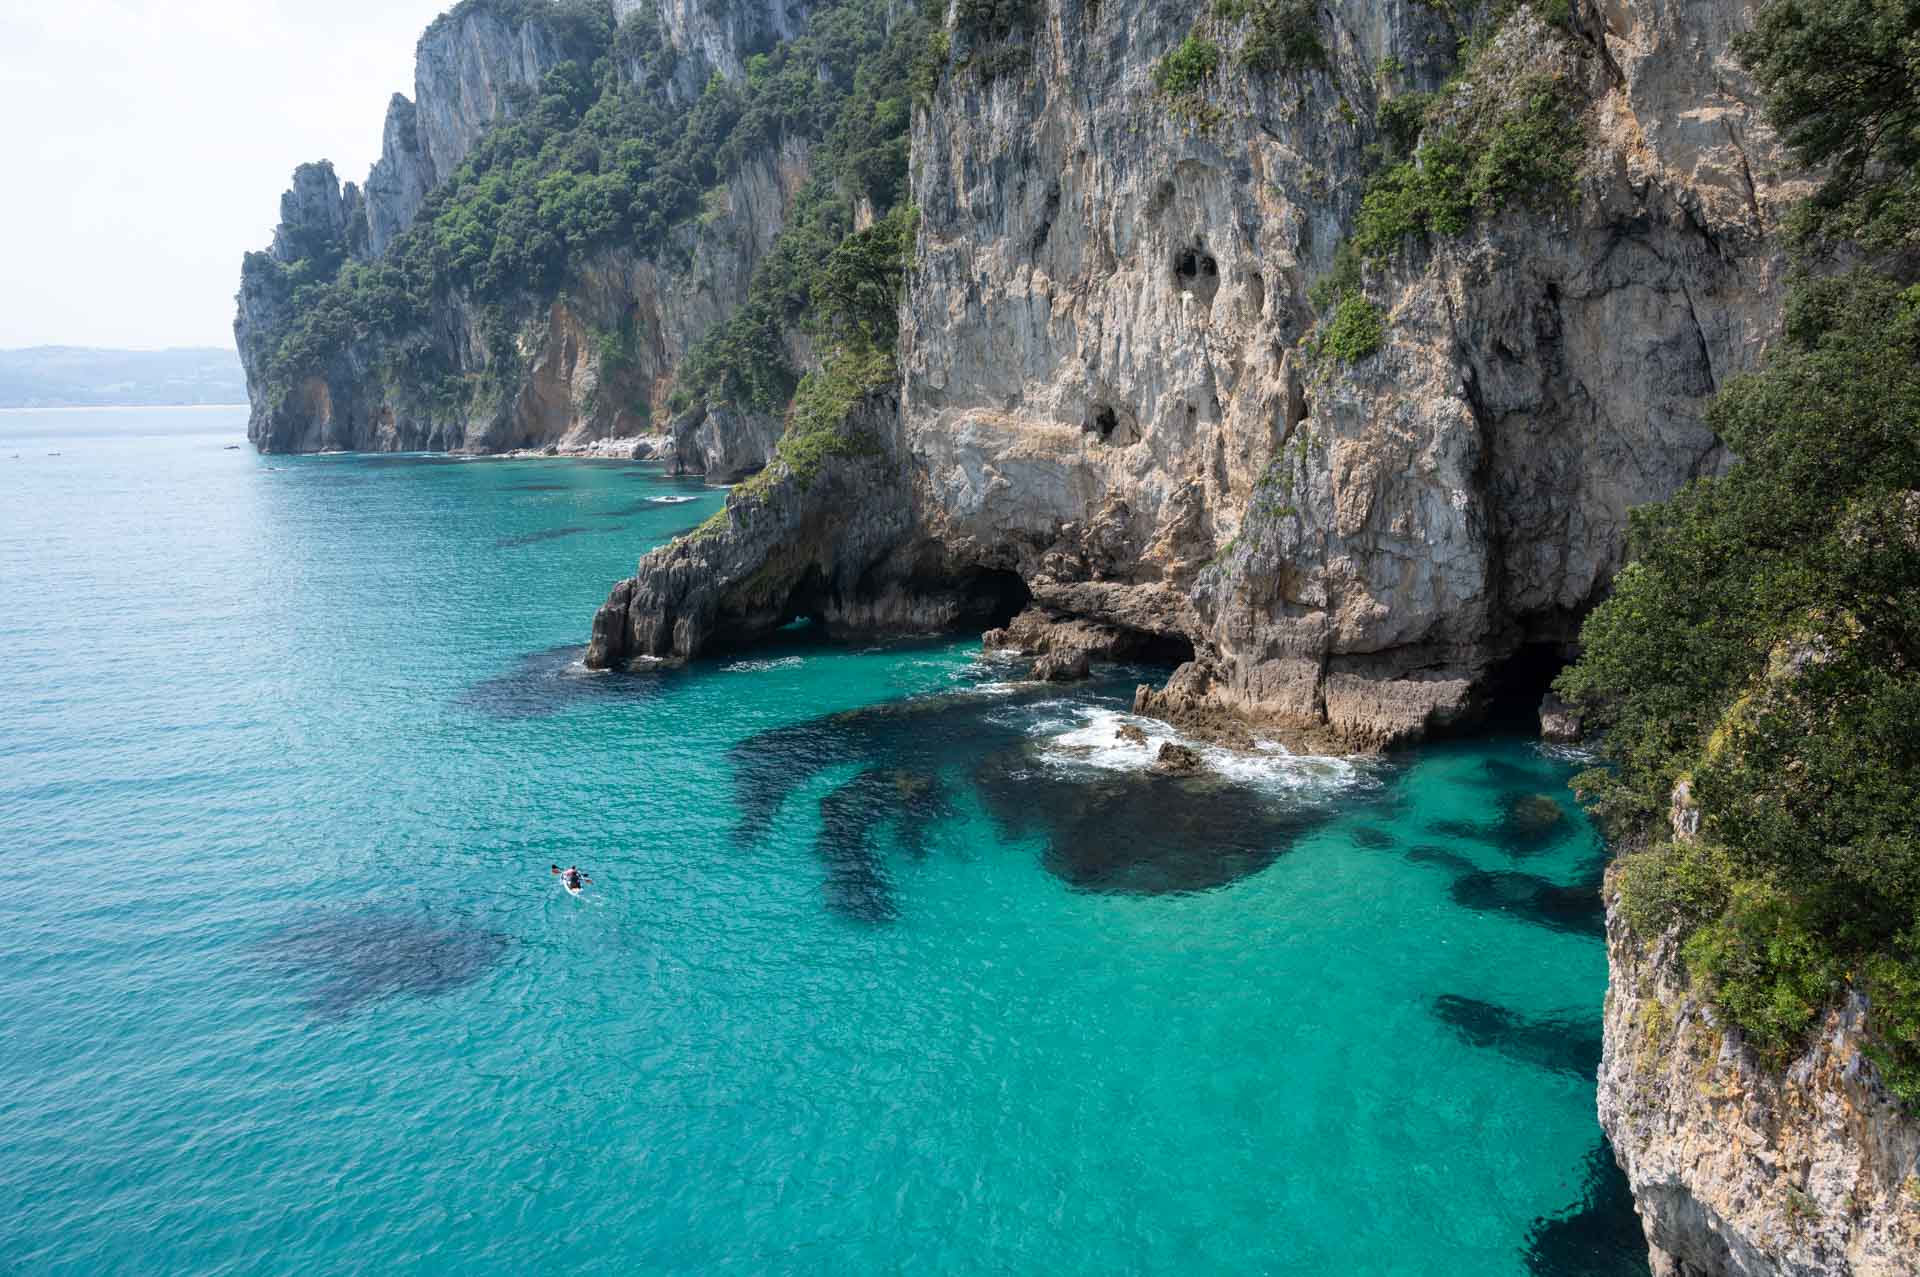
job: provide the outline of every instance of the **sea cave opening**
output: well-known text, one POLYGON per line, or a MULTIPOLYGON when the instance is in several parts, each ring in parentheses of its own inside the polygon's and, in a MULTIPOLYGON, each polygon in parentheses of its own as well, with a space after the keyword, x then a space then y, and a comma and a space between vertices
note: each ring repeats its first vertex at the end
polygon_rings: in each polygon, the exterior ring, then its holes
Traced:
POLYGON ((1482 730, 1524 733, 1538 732, 1540 707, 1554 680, 1573 658, 1568 644, 1551 641, 1526 642, 1490 669, 1482 681, 1481 698, 1484 710, 1478 726, 1482 730))

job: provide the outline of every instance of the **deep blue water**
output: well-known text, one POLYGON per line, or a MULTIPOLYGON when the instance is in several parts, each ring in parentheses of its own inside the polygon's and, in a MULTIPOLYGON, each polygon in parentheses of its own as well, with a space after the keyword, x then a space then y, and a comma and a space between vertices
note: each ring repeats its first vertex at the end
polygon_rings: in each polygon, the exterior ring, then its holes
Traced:
POLYGON ((1215 756, 1231 780, 1156 779, 1117 733, 1138 669, 1065 692, 1023 685, 968 638, 862 648, 793 641, 681 672, 592 676, 576 665, 592 609, 641 552, 717 509, 721 494, 642 465, 414 458, 262 458, 242 449, 238 409, 0 414, 0 1037, 0 1272, 709 1272, 1643 1274, 1636 1230, 1592 1113, 1605 966, 1593 880, 1603 848, 1563 788, 1572 765, 1517 737, 1443 745, 1384 762, 1215 756), (556 889, 549 864, 580 862, 596 881, 579 901, 556 889))

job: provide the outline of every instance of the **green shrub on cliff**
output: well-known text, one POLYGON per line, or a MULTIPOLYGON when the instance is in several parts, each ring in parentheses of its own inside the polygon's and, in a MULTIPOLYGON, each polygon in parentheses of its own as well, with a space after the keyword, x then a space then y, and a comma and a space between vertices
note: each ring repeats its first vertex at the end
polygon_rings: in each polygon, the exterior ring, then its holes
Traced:
MULTIPOLYGON (((1867 996, 1868 1049, 1892 1091, 1920 1110, 1920 732, 1920 405, 1920 295, 1910 258, 1889 257, 1889 267, 1800 280, 1788 298, 1783 339, 1761 372, 1734 380, 1715 401, 1710 418, 1740 464, 1632 517, 1631 562, 1583 629, 1584 655, 1557 683, 1605 732, 1611 771, 1587 773, 1580 783, 1628 848, 1659 838, 1673 784, 1685 775, 1701 816, 1697 839, 1628 852, 1615 875, 1626 921, 1643 939, 1676 929, 1689 971, 1767 1059, 1778 1064, 1798 1052, 1821 1014, 1852 988, 1867 996)), ((1770 0, 1739 49, 1768 95, 1769 114, 1803 161, 1822 166, 1823 184, 1794 220, 1802 246, 1905 248, 1920 234, 1920 50, 1917 0, 1770 0)))
POLYGON ((1175 96, 1196 92, 1212 76, 1218 65, 1220 57, 1218 46, 1211 41, 1190 33, 1182 42, 1158 61, 1152 71, 1152 78, 1156 87, 1164 93, 1175 96))
MULTIPOLYGON (((1255 72, 1279 72, 1324 68, 1327 64, 1327 55, 1319 33, 1319 0, 1244 0, 1244 7, 1251 13, 1251 28, 1241 47, 1239 57, 1244 66, 1255 72)), ((1236 0, 1219 0, 1215 12, 1221 14, 1221 4, 1236 8, 1236 0)))
MULTIPOLYGON (((1475 212, 1496 213, 1514 205, 1545 206, 1571 193, 1586 135, 1570 90, 1548 77, 1537 74, 1503 91, 1499 104, 1449 121, 1442 113, 1451 99, 1447 93, 1413 101, 1427 116, 1412 156, 1393 165, 1370 183, 1357 219, 1353 241, 1364 256, 1377 261, 1391 256, 1409 236, 1453 236, 1465 231, 1475 212)), ((1389 145, 1403 147, 1414 128, 1407 108, 1382 109, 1382 131, 1389 145)))
POLYGON ((1701 814, 1699 845, 1633 853, 1618 876, 1629 921, 1643 937, 1680 926, 1689 967, 1765 1054, 1784 1059, 1849 982, 1867 992, 1890 1083, 1920 1101, 1920 1043, 1910 1031, 1920 1013, 1914 937, 1920 914, 1920 544, 1920 289, 1862 271, 1800 285, 1790 303, 1784 339, 1761 372, 1733 381, 1712 406, 1711 422, 1742 462, 1723 477, 1696 482, 1671 501, 1633 512, 1630 565, 1583 629, 1584 654, 1558 684, 1604 730, 1613 773, 1584 777, 1589 795, 1606 803, 1614 833, 1630 844, 1659 834, 1674 783, 1685 774, 1701 814))
POLYGON ((814 10, 805 32, 758 55, 744 84, 714 77, 691 107, 672 105, 664 89, 677 58, 650 15, 636 12, 615 28, 604 0, 532 8, 515 0, 477 0, 513 18, 539 13, 569 56, 531 92, 514 92, 514 115, 489 127, 454 174, 429 194, 414 224, 375 262, 352 262, 337 242, 300 246, 299 260, 284 266, 263 254, 251 255, 242 268, 248 287, 271 298, 280 322, 253 337, 272 394, 323 368, 355 341, 375 335, 405 339, 390 357, 410 362, 410 380, 447 375, 446 358, 420 336, 434 302, 457 291, 503 334, 497 380, 514 377, 513 323, 556 294, 584 252, 617 243, 654 256, 666 250, 672 230, 699 213, 703 196, 785 138, 815 139, 810 240, 794 245, 785 262, 800 278, 735 327, 726 372, 747 394, 783 401, 796 380, 781 356, 767 365, 768 334, 793 318, 779 296, 808 297, 804 256, 821 259, 852 229, 851 208, 860 199, 888 209, 904 191, 911 66, 930 25, 917 12, 895 13, 885 0, 839 0, 814 10))
POLYGON ((1319 341, 1319 350, 1348 364, 1376 353, 1384 341, 1384 323, 1379 309, 1359 292, 1351 292, 1340 301, 1322 332, 1319 341))

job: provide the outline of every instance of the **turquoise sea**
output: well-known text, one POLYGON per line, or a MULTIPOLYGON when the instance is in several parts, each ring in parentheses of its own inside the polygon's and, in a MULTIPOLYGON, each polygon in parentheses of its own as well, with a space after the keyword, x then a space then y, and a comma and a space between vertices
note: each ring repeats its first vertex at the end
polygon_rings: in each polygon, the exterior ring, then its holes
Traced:
POLYGON ((254 456, 238 408, 0 414, 0 1117, 0 1273, 931 1273, 1644 1274, 1638 1230, 1593 1115, 1604 960, 1594 879, 1603 849, 1563 788, 1574 764, 1519 736, 1491 735, 1366 764, 1269 754, 1233 762, 1231 780, 1158 779, 1119 733, 1133 684, 1165 671, 1120 668, 1070 691, 1026 686, 970 639, 837 647, 796 629, 787 642, 672 672, 590 676, 576 662, 594 607, 640 553, 717 509, 722 494, 637 463, 254 456), (572 900, 548 868, 582 865, 595 883, 572 900))

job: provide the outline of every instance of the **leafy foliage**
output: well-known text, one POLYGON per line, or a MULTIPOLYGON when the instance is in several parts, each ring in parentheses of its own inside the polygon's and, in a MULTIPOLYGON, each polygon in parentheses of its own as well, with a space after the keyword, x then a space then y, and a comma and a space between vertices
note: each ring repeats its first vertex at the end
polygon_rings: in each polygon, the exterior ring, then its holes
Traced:
POLYGON ((1711 422, 1743 462, 1725 477, 1696 482, 1670 502, 1633 512, 1631 563, 1583 631, 1584 654, 1558 687, 1605 727, 1614 776, 1593 782, 1618 834, 1643 837, 1656 828, 1669 790, 1685 774, 1701 809, 1704 850, 1623 869, 1622 886, 1634 929, 1648 935, 1675 924, 1693 932, 1686 956, 1736 1022, 1775 1054, 1792 1049, 1850 969, 1881 990, 1873 1014, 1897 1061, 1891 1077, 1920 1098, 1920 1056, 1901 1036, 1916 1014, 1912 935, 1920 916, 1920 744, 1910 726, 1920 719, 1920 361, 1920 291, 1865 271, 1801 285, 1790 307, 1786 339, 1763 372, 1732 382, 1712 407, 1711 422))
MULTIPOLYGON (((1715 401, 1710 420, 1742 462, 1724 477, 1696 482, 1671 501, 1633 512, 1630 563, 1583 631, 1584 654, 1557 685, 1603 727, 1612 771, 1581 778, 1614 832, 1634 844, 1656 829, 1673 783, 1686 776, 1701 813, 1698 841, 1629 853, 1617 876, 1627 921, 1642 936, 1678 929, 1689 968, 1766 1057, 1780 1063, 1800 1048, 1820 1013, 1848 986, 1868 995, 1869 1049, 1890 1089, 1920 1111, 1920 769, 1920 465, 1920 286, 1864 267, 1834 278, 1800 280, 1788 298, 1784 339, 1762 372, 1733 381, 1715 401)), ((1740 50, 1769 94, 1769 112, 1804 162, 1826 166, 1825 182, 1798 216, 1805 239, 1892 247, 1915 242, 1920 77, 1915 73, 1920 10, 1911 0, 1769 0, 1740 50)))
POLYGON ((1239 56, 1244 66, 1256 72, 1277 72, 1324 68, 1327 64, 1327 55, 1318 30, 1319 0, 1251 0, 1252 27, 1241 47, 1239 56))
MULTIPOLYGON (((350 261, 337 244, 303 244, 290 266, 258 253, 245 260, 242 279, 283 319, 259 338, 267 382, 280 391, 335 358, 354 340, 376 334, 409 339, 401 351, 414 380, 445 373, 445 363, 418 334, 435 300, 457 291, 492 315, 484 327, 503 378, 517 361, 511 319, 557 293, 582 251, 616 242, 655 255, 667 249, 670 231, 701 210, 704 196, 785 136, 824 139, 816 153, 809 241, 789 246, 824 257, 850 228, 854 199, 891 207, 904 187, 911 64, 927 27, 913 14, 888 26, 886 0, 843 0, 815 11, 806 33, 754 57, 744 84, 714 77, 691 108, 673 108, 664 91, 676 59, 650 14, 637 11, 615 28, 604 0, 575 0, 556 6, 525 0, 469 0, 521 21, 537 13, 572 57, 548 72, 535 92, 514 98, 512 116, 488 129, 456 172, 429 195, 415 223, 376 261, 350 261)), ((782 357, 769 366, 753 362, 808 292, 803 279, 772 289, 732 323, 726 349, 712 353, 747 395, 783 401, 794 380, 782 357)))
POLYGON ((1213 74, 1219 64, 1220 54, 1218 45, 1195 34, 1189 34, 1181 44, 1163 56, 1152 70, 1152 78, 1157 88, 1168 95, 1180 95, 1196 92, 1213 74))
POLYGON ((1384 325, 1379 309, 1358 292, 1349 292, 1338 304, 1320 336, 1320 350, 1344 362, 1353 363, 1374 353, 1381 347, 1384 337, 1384 325))
POLYGON ((1800 212, 1797 229, 1809 239, 1858 241, 1876 249, 1920 246, 1920 35, 1920 0, 1774 0, 1760 11, 1754 29, 1738 39, 1737 51, 1767 93, 1769 119, 1806 163, 1825 169, 1822 186, 1800 212))
POLYGON ((1364 256, 1378 261, 1392 255, 1409 236, 1451 236, 1465 231, 1475 211, 1493 213, 1516 204, 1544 204, 1571 191, 1586 135, 1568 91, 1550 78, 1536 75, 1517 86, 1500 106, 1451 123, 1434 119, 1449 98, 1446 93, 1383 111, 1383 131, 1389 144, 1402 147, 1415 131, 1411 110, 1425 108, 1424 130, 1412 155, 1388 169, 1370 184, 1357 220, 1354 242, 1364 256))

